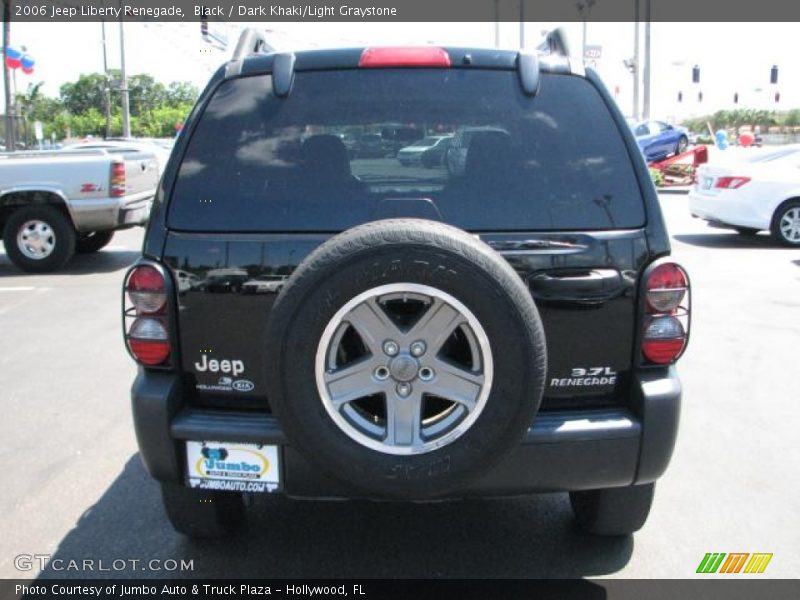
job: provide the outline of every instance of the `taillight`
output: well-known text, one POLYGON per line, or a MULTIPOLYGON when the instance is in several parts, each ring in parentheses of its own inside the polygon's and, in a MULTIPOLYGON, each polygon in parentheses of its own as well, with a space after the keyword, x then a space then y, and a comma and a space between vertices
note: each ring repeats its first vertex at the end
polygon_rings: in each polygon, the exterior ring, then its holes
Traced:
POLYGON ((150 366, 162 364, 169 356, 170 348, 168 332, 163 319, 151 317, 139 317, 134 322, 127 334, 127 342, 131 352, 139 362, 150 366))
POLYGON ((366 68, 412 67, 451 67, 450 55, 442 48, 434 47, 378 47, 376 48, 367 48, 363 51, 359 61, 359 67, 366 68))
POLYGON ((166 302, 165 280, 162 274, 155 268, 148 265, 144 265, 133 270, 127 280, 126 291, 131 302, 136 310, 137 314, 155 314, 162 310, 166 302))
POLYGON ((750 177, 738 176, 726 176, 718 178, 714 186, 719 189, 738 189, 747 183, 752 180, 750 177))
POLYGON ((111 165, 110 180, 109 188, 111 197, 121 197, 125 195, 126 182, 125 167, 124 162, 113 161, 111 165))
POLYGON ((674 263, 662 263, 651 270, 644 283, 645 293, 645 312, 642 337, 642 353, 647 361, 656 364, 668 364, 678 359, 685 349, 689 334, 690 314, 690 288, 688 276, 682 267, 674 263))
POLYGON ((128 274, 125 281, 124 329, 126 344, 132 355, 139 363, 149 366, 165 365, 171 353, 168 319, 166 281, 162 272, 154 266, 145 264, 133 268, 128 274))

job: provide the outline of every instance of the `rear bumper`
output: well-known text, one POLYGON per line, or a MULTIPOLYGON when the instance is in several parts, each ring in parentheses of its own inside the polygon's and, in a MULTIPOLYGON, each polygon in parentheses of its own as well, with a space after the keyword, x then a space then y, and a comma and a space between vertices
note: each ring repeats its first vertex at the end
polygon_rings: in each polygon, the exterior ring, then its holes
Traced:
POLYGON ((714 224, 752 228, 761 230, 770 228, 769 216, 762 214, 751 204, 734 195, 723 191, 715 195, 699 193, 693 189, 689 194, 689 209, 692 214, 714 224))
POLYGON ((76 230, 82 233, 120 229, 143 224, 147 222, 154 195, 154 190, 120 198, 97 198, 76 200, 69 205, 70 211, 76 230))
MULTIPOLYGON (((605 488, 652 482, 664 472, 670 460, 677 433, 682 388, 673 368, 636 375, 630 409, 621 408, 540 413, 530 427, 523 442, 509 457, 468 488, 458 492, 456 496, 495 496, 605 488)), ((142 459, 148 471, 155 479, 165 482, 183 482, 185 474, 183 451, 186 440, 244 442, 279 445, 282 452, 284 493, 292 496, 313 497, 351 497, 352 493, 316 469, 288 444, 277 420, 269 415, 247 412, 203 410, 185 407, 181 382, 176 375, 140 370, 132 389, 133 418, 142 459)))

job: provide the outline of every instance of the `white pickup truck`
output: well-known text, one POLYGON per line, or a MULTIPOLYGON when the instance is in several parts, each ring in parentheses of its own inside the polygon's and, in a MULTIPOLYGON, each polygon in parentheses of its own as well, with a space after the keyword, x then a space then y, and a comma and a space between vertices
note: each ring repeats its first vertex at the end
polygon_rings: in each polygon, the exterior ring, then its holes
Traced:
POLYGON ((42 152, 21 152, 0 154, 0 230, 8 257, 20 269, 31 272, 42 272, 55 270, 63 266, 75 252, 84 253, 97 251, 111 241, 114 231, 146 223, 159 178, 156 157, 151 153, 126 149, 97 149, 93 150, 66 150, 42 152))

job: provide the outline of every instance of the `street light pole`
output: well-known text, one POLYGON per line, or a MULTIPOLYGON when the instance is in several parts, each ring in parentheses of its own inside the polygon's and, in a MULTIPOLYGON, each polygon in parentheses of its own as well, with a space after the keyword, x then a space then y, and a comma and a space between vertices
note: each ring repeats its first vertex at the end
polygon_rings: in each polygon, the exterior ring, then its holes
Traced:
POLYGON ((583 13, 582 34, 582 55, 584 61, 586 54, 587 36, 587 18, 585 13, 583 13))
POLYGON ((585 63, 586 57, 587 35, 587 22, 591 12, 592 7, 595 5, 597 0, 583 0, 576 4, 579 13, 582 17, 583 22, 582 29, 582 59, 585 63))
POLYGON ((122 115, 123 137, 127 138, 131 136, 130 120, 129 97, 128 84, 126 75, 125 58, 124 31, 123 22, 121 19, 119 23, 120 35, 120 49, 121 57, 120 61, 121 77, 122 109, 122 115))
POLYGON ((105 127, 105 137, 108 138, 111 134, 111 110, 110 89, 110 85, 108 73, 107 51, 105 21, 101 20, 101 26, 103 59, 104 93, 104 106, 106 126, 105 127))
POLYGON ((639 12, 640 6, 640 0, 634 0, 635 15, 634 18, 634 50, 633 67, 632 71, 633 75, 633 117, 635 121, 639 121, 639 35, 640 23, 639 25, 640 16, 639 12))
POLYGON ((519 11, 519 16, 520 20, 519 25, 519 40, 520 48, 524 50, 525 44, 525 36, 524 31, 525 27, 524 0, 520 0, 519 11))
POLYGON ((651 44, 651 0, 645 0, 645 52, 643 76, 643 119, 650 119, 650 78, 651 44))
POLYGON ((11 85, 9 68, 5 63, 5 57, 9 46, 11 42, 10 22, 11 16, 11 3, 7 0, 3 4, 3 52, 4 60, 3 64, 5 103, 5 146, 7 151, 14 151, 16 148, 14 130, 15 123, 12 114, 12 102, 11 85))
POLYGON ((494 37, 495 39, 494 44, 497 49, 500 45, 500 25, 499 4, 499 0, 494 0, 494 19, 495 23, 494 32, 494 37))

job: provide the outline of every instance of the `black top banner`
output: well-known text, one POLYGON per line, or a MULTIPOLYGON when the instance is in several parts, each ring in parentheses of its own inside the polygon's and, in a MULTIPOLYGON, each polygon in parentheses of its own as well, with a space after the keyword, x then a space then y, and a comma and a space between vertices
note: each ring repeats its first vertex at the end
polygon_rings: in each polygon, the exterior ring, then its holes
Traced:
POLYGON ((729 0, 598 0, 591 2, 564 0, 255 0, 53 0, 48 1, 22 0, 8 0, 3 20, 36 22, 107 21, 124 20, 134 22, 161 21, 186 22, 206 19, 214 21, 326 22, 480 22, 489 21, 564 22, 589 20, 593 22, 653 21, 658 22, 771 22, 800 21, 800 3, 786 0, 759 0, 755 2, 733 2, 729 0))

